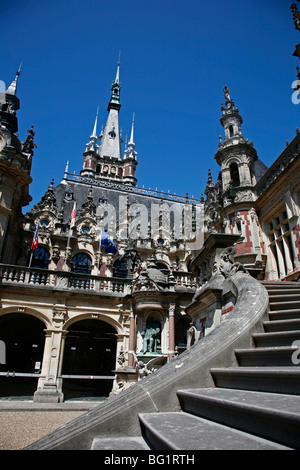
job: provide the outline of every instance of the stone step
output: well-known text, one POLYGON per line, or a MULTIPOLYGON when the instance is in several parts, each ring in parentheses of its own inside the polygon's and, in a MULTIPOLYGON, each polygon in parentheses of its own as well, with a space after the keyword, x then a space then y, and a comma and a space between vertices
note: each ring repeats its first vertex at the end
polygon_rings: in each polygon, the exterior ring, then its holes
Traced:
POLYGON ((284 309, 271 311, 269 313, 269 317, 271 321, 279 320, 292 319, 296 319, 300 317, 300 309, 290 309, 289 310, 288 305, 285 306, 288 308, 284 309))
POLYGON ((249 349, 241 349, 235 350, 235 354, 237 358, 239 366, 245 367, 250 366, 293 366, 292 357, 293 353, 299 349, 296 345, 295 347, 288 346, 288 347, 268 347, 249 349))
POLYGON ((293 281, 288 282, 276 281, 260 281, 263 286, 268 290, 277 289, 291 289, 289 288, 296 289, 300 289, 300 283, 293 281))
POLYGON ((163 412, 159 413, 139 414, 143 434, 153 449, 158 450, 264 450, 287 449, 287 447, 247 433, 184 412, 163 412))
POLYGON ((261 392, 214 388, 210 389, 177 390, 177 392, 181 405, 182 411, 207 419, 271 440, 293 448, 300 448, 300 396, 294 396, 261 392))
POLYGON ((300 294, 300 286, 297 288, 293 288, 289 287, 283 288, 279 288, 267 289, 268 293, 270 297, 275 296, 283 297, 296 295, 296 296, 300 294))
POLYGON ((290 301, 283 300, 279 301, 271 300, 270 298, 270 309, 271 311, 278 310, 284 310, 289 309, 287 310, 296 309, 300 310, 300 301, 298 300, 288 300, 290 301))
POLYGON ((266 332, 271 332, 288 331, 299 330, 300 332, 300 312, 299 314, 299 318, 282 320, 277 320, 265 321, 263 324, 264 328, 266 332))
POLYGON ((269 293, 269 297, 270 303, 279 302, 287 302, 285 303, 294 302, 300 302, 300 294, 299 292, 295 293, 290 293, 289 295, 287 290, 284 291, 276 295, 275 296, 273 292, 271 293, 269 293))
POLYGON ((300 339, 300 330, 294 330, 292 331, 282 331, 263 333, 256 333, 252 335, 252 337, 257 348, 258 347, 282 346, 291 346, 293 342, 300 339))
POLYGON ((129 450, 127 451, 134 450, 151 450, 145 440, 141 437, 121 437, 117 438, 94 438, 91 448, 91 450, 129 450))
POLYGON ((287 367, 281 367, 277 366, 273 367, 247 367, 225 368, 214 368, 210 370, 215 384, 217 387, 224 388, 260 391, 275 393, 279 393, 296 395, 300 395, 300 367, 295 366, 287 367))

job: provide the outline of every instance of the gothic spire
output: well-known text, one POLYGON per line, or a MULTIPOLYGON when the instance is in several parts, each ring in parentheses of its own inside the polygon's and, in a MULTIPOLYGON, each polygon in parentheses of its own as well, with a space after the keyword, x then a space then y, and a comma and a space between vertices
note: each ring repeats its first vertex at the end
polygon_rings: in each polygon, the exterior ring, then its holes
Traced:
POLYGON ((97 143, 96 143, 98 138, 97 135, 97 125, 99 109, 99 107, 98 105, 96 116, 94 125, 92 133, 90 136, 90 139, 88 144, 86 144, 86 151, 91 150, 96 151, 96 150, 98 147, 97 143))
POLYGON ((119 110, 121 106, 120 103, 120 92, 121 88, 120 77, 120 59, 119 59, 117 64, 117 68, 116 72, 115 79, 112 83, 111 90, 111 96, 110 101, 108 107, 108 112, 112 107, 114 108, 118 110, 119 110))
POLYGON ((6 94, 16 96, 16 94, 18 78, 21 72, 21 67, 22 63, 21 63, 18 70, 17 69, 16 75, 14 79, 8 88, 7 87, 6 94))
POLYGON ((98 105, 96 116, 94 125, 93 132, 91 136, 91 137, 96 138, 97 138, 97 127, 98 115, 99 111, 99 107, 98 105))
POLYGON ((135 152, 134 132, 134 124, 135 114, 133 113, 132 123, 130 140, 129 141, 124 152, 124 158, 131 158, 136 160, 137 154, 136 150, 135 152))
POLYGON ((134 122, 135 114, 133 113, 132 123, 131 134, 129 144, 134 145, 135 145, 134 142, 134 122))
POLYGON ((119 111, 121 106, 120 101, 120 91, 121 87, 120 80, 120 60, 118 60, 117 69, 115 79, 112 84, 111 91, 111 96, 110 101, 108 105, 108 117, 103 134, 101 138, 101 142, 99 152, 100 158, 116 158, 121 161, 121 139, 119 125, 119 111))

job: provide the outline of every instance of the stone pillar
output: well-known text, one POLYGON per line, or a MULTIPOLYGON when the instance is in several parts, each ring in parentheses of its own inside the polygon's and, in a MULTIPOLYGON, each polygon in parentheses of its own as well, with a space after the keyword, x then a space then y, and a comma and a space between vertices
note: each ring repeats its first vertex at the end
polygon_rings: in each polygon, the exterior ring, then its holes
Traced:
POLYGON ((171 360, 175 352, 175 322, 174 318, 175 310, 175 304, 170 304, 169 309, 169 360, 171 360))
POLYGON ((45 330, 46 336, 43 361, 42 368, 42 372, 38 382, 38 387, 34 395, 33 402, 52 403, 58 403, 63 402, 62 383, 61 373, 64 344, 65 337, 68 332, 61 328, 65 320, 67 314, 66 309, 54 308, 53 311, 53 327, 55 328, 45 330))
POLYGON ((130 368, 134 368, 135 362, 134 356, 135 340, 135 317, 133 311, 134 310, 131 310, 130 317, 130 321, 129 340, 128 361, 128 367, 130 368))

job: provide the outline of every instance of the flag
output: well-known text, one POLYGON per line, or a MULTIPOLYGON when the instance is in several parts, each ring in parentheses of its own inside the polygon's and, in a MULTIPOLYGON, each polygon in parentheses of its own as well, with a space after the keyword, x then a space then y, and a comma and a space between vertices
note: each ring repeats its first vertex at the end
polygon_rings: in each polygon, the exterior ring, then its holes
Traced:
POLYGON ((38 246, 38 233, 39 227, 39 223, 38 221, 34 236, 32 241, 31 248, 32 251, 36 249, 38 246))
POLYGON ((72 228, 75 224, 76 208, 76 202, 75 200, 73 207, 73 209, 71 215, 71 219, 70 228, 72 228))
POLYGON ((101 233, 100 245, 104 247, 106 253, 111 253, 115 254, 119 251, 118 250, 116 246, 110 239, 106 233, 102 230, 101 233))

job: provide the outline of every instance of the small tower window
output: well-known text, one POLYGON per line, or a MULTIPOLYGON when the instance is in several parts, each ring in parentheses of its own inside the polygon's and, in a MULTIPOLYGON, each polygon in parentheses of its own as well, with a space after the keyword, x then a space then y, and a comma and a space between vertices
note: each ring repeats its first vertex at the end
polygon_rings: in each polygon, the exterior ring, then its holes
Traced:
POLYGON ((240 182, 238 166, 237 163, 232 163, 230 166, 230 170, 231 182, 233 186, 240 186, 240 182))
POLYGON ((234 130, 232 125, 230 125, 229 128, 229 133, 230 137, 233 137, 234 135, 234 130))

